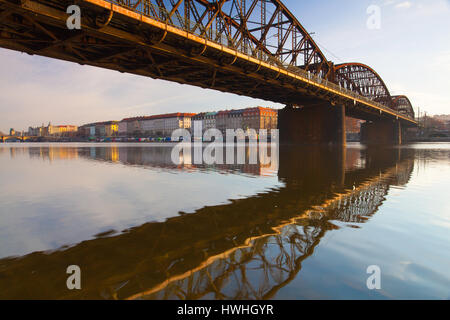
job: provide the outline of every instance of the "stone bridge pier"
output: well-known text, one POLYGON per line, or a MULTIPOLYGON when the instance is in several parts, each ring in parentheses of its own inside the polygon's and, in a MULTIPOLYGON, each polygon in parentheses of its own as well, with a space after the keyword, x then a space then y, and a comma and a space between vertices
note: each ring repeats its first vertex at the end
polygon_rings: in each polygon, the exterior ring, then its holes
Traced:
POLYGON ((280 131, 280 144, 328 145, 340 145, 345 146, 346 142, 345 117, 345 107, 341 105, 333 106, 329 104, 321 104, 319 105, 300 107, 287 106, 278 112, 278 127, 280 131))
POLYGON ((390 145, 402 145, 402 126, 399 120, 381 119, 374 121, 367 121, 361 125, 361 132, 360 134, 362 143, 366 144, 383 145, 381 144, 390 145))
MULTIPOLYGON (((346 129, 345 125, 346 113, 345 106, 341 105, 319 104, 313 104, 315 105, 298 107, 292 106, 287 106, 278 112, 278 126, 280 133, 280 144, 295 145, 325 145, 346 146, 346 129)), ((404 127, 403 129, 401 122, 395 119, 380 118, 364 122, 361 127, 361 143, 369 145, 402 145, 404 127)))

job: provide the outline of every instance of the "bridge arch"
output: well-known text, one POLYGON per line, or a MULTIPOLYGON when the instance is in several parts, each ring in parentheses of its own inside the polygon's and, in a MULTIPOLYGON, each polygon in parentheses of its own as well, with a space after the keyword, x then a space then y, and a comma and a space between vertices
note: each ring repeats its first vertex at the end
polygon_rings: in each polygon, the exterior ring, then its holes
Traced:
POLYGON ((415 118, 415 112, 410 101, 408 97, 404 95, 398 95, 392 97, 392 108, 402 114, 404 114, 413 119, 415 118))
POLYGON ((0 136, 0 142, 12 141, 13 140, 17 141, 24 142, 28 140, 30 140, 38 137, 28 136, 0 136))
POLYGON ((22 143, 23 139, 21 136, 2 136, 4 137, 0 137, 0 138, 3 142, 10 141, 21 141, 22 143))
POLYGON ((388 107, 392 107, 392 97, 386 85, 377 72, 367 65, 360 63, 345 63, 343 64, 335 65, 334 70, 335 78, 335 82, 345 88, 353 91, 372 100, 383 104, 388 107))
MULTIPOLYGON (((189 0, 172 1, 150 0, 143 1, 139 0, 120 1, 121 6, 125 6, 141 12, 148 12, 149 15, 198 35, 204 36, 212 40, 254 56, 262 57, 266 60, 270 60, 280 66, 294 66, 318 75, 324 78, 330 75, 332 71, 332 64, 327 59, 308 31, 302 25, 292 12, 279 0, 219 0, 215 1, 207 0, 189 0), (149 7, 156 10, 153 14, 149 7)), ((109 2, 117 2, 117 0, 105 0, 109 2)))

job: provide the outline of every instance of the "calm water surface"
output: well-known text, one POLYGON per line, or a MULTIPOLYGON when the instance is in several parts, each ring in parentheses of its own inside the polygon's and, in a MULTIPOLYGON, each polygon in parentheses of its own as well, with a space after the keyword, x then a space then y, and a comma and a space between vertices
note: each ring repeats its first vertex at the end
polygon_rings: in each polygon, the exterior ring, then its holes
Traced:
POLYGON ((418 144, 394 148, 367 148, 351 143, 344 151, 325 148, 281 148, 278 160, 268 165, 172 165, 170 147, 158 147, 151 144, 38 144, 2 143, 0 147, 0 299, 310 299, 450 299, 450 144, 418 144), (80 266, 82 273, 82 290, 69 291, 66 287, 66 267, 74 264, 80 266), (366 268, 375 264, 381 268, 381 290, 368 290, 366 268))

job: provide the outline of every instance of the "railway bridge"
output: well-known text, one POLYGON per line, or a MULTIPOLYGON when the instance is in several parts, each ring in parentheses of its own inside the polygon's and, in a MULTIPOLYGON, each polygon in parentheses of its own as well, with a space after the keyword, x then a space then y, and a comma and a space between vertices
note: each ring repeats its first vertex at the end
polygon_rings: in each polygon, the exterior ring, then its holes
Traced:
POLYGON ((286 108, 279 112, 280 140, 288 143, 345 144, 345 115, 366 120, 363 130, 364 142, 400 144, 403 128, 417 125, 412 105, 406 96, 393 97, 379 74, 369 66, 359 63, 335 64, 327 58, 311 36, 287 7, 279 0, 75 0, 81 11, 80 29, 68 29, 67 22, 72 13, 67 13, 71 1, 53 0, 0 0, 0 47, 43 56, 160 79, 252 97, 285 104, 286 108))

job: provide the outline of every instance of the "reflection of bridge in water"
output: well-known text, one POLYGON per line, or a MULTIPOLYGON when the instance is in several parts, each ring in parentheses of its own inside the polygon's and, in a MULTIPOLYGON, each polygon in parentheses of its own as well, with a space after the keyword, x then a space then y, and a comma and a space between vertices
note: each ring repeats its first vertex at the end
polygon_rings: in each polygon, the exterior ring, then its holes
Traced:
MULTIPOLYGON (((191 214, 184 214, 159 223, 149 223, 133 228, 119 235, 111 235, 83 242, 66 249, 49 253, 33 253, 17 259, 2 259, 0 273, 2 280, 0 298, 109 298, 192 299, 205 298, 228 299, 257 299, 274 297, 278 290, 297 276, 301 270, 303 261, 312 255, 326 232, 338 228, 331 221, 335 220, 350 224, 363 223, 373 215, 382 203, 391 185, 402 185, 408 182, 413 166, 411 150, 394 149, 387 151, 349 149, 345 152, 313 148, 299 150, 280 149, 279 179, 285 183, 284 187, 244 199, 234 200, 227 204, 202 208, 191 214), (78 264, 83 272, 82 291, 67 291, 65 270, 68 264, 78 264)), ((102 161, 111 161, 114 153, 105 148, 77 148, 79 156, 102 161)), ((132 165, 151 166, 150 161, 142 161, 143 155, 149 152, 147 148, 141 148, 140 163, 131 158, 121 162, 132 165)), ((170 149, 162 147, 158 156, 163 158, 170 149)), ((30 153, 37 155, 42 154, 38 148, 31 148, 30 153)), ((118 155, 127 149, 118 148, 118 155)))

